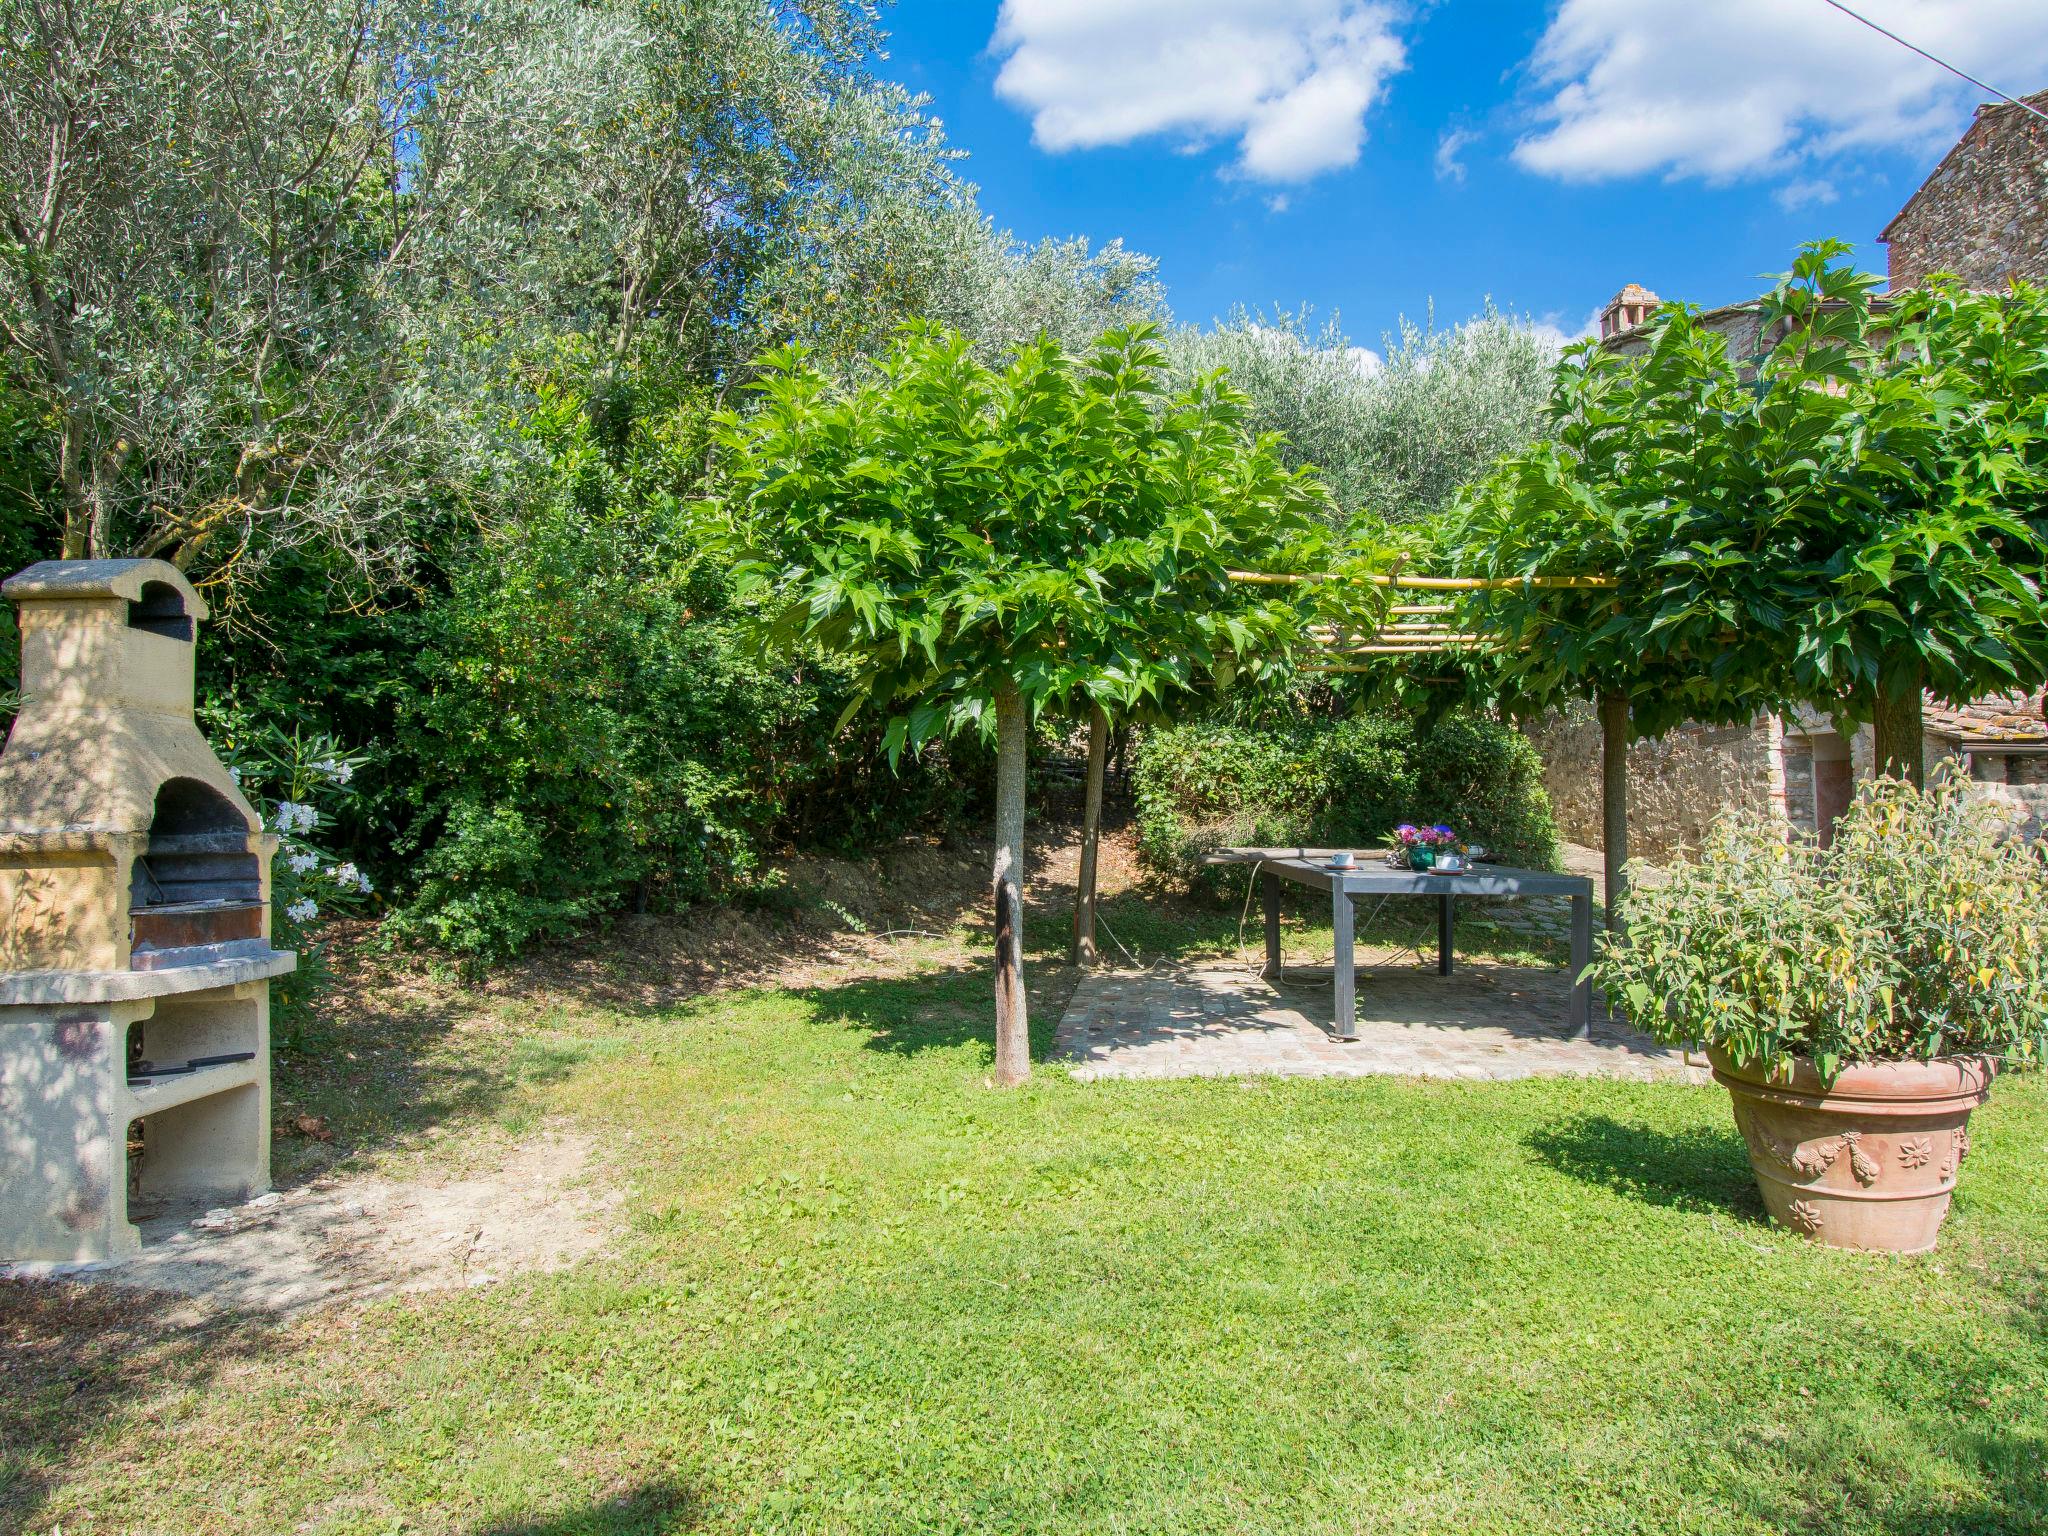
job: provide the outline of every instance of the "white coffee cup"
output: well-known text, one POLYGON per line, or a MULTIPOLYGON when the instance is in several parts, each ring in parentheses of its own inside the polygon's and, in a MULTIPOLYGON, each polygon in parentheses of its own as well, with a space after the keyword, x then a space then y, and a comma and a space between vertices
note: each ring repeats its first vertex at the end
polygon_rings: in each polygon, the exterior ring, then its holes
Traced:
POLYGON ((1329 856, 1329 866, 1334 869, 1349 869, 1354 867, 1355 861, 1354 854, 1350 851, 1336 851, 1329 856))

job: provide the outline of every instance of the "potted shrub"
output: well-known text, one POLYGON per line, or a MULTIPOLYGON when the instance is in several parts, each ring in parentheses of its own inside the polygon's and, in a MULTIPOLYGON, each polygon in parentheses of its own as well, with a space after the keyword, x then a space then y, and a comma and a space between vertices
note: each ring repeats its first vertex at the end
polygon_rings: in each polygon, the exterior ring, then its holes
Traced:
POLYGON ((1614 1008, 1663 1042, 1704 1047, 1718 1081, 1728 1088, 1766 1207, 1777 1222, 1827 1244, 1914 1253, 1933 1247, 1969 1146, 1968 1121, 2000 1065, 2039 1061, 2048 1045, 2048 970, 2042 943, 2048 922, 2048 868, 2039 849, 2009 837, 2004 815, 1945 774, 1924 791, 1891 779, 1866 785, 1824 849, 1739 818, 1719 823, 1699 861, 1633 881, 1621 907, 1624 933, 1608 942, 1592 970, 1614 1008))

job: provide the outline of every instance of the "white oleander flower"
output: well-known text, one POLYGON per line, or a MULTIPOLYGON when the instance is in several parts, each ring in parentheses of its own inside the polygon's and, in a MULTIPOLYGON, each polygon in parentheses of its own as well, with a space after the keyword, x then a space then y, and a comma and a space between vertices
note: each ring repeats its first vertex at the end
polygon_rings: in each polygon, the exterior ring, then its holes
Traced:
POLYGON ((285 834, 311 832, 317 821, 317 813, 312 805, 283 800, 277 806, 276 817, 278 829, 285 834))
POLYGON ((227 771, 233 783, 239 788, 243 782, 243 773, 239 767, 230 766, 227 771))
POLYGON ((318 856, 309 852, 293 852, 288 857, 287 862, 293 873, 303 875, 318 866, 318 856))
POLYGON ((337 884, 346 887, 353 887, 365 895, 372 890, 371 881, 351 862, 345 862, 327 871, 337 884))
POLYGON ((319 911, 317 903, 309 898, 301 898, 286 907, 286 916, 296 923, 307 923, 318 917, 319 911))
POLYGON ((317 761, 312 765, 314 770, 321 773, 334 782, 345 784, 351 780, 353 772, 353 765, 346 761, 329 757, 317 761))

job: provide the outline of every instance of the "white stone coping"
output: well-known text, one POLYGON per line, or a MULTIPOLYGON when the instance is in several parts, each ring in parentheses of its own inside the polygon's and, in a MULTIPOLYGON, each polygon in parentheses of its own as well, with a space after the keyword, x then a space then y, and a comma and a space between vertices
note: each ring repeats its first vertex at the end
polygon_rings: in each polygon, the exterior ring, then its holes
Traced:
POLYGON ((272 950, 269 954, 147 971, 90 972, 49 971, 0 973, 0 1007, 7 1006, 123 1002, 227 987, 289 974, 297 968, 296 952, 272 950))

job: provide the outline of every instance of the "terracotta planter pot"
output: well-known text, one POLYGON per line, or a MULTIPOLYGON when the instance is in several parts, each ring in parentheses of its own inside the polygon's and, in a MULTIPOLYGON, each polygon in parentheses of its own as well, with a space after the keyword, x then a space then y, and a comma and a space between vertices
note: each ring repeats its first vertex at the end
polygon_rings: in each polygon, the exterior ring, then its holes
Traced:
POLYGON ((1758 1068, 1738 1068, 1720 1050, 1708 1050, 1715 1078, 1731 1091, 1736 1125, 1744 1138, 1761 1193, 1774 1221, 1831 1246, 1910 1253, 1931 1250, 1948 1211, 1960 1166, 1968 1151, 1968 1117, 1987 1098, 1996 1063, 1984 1056, 1854 1065, 1825 1088, 1812 1064, 1801 1061, 1770 1079, 1758 1068))

